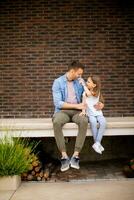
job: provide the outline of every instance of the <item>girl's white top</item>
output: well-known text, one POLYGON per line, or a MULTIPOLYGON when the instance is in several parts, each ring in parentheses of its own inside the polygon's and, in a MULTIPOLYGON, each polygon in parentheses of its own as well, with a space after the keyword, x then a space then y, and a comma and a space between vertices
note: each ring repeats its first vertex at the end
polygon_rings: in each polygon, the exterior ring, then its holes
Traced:
POLYGON ((96 110, 94 106, 96 104, 99 102, 99 94, 98 97, 96 97, 92 95, 88 97, 84 97, 86 98, 86 101, 87 107, 86 112, 89 117, 90 115, 95 116, 103 115, 102 110, 96 110))

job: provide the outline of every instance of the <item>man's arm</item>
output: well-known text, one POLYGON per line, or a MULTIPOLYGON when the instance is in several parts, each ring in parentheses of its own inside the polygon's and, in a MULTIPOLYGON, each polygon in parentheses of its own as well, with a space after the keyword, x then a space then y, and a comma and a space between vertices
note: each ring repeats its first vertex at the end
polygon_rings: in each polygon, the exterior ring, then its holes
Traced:
POLYGON ((85 108, 85 107, 84 103, 74 104, 72 104, 64 102, 62 106, 62 109, 76 109, 81 110, 85 108))
POLYGON ((100 93, 100 98, 98 103, 94 106, 96 109, 97 110, 102 110, 104 107, 104 99, 102 93, 100 93))
POLYGON ((53 84, 52 88, 53 98, 54 106, 60 109, 61 109, 61 108, 64 103, 64 101, 62 99, 62 95, 60 87, 60 84, 57 79, 56 79, 53 84))
POLYGON ((104 107, 104 103, 100 102, 99 102, 95 105, 94 106, 96 110, 102 110, 104 107))

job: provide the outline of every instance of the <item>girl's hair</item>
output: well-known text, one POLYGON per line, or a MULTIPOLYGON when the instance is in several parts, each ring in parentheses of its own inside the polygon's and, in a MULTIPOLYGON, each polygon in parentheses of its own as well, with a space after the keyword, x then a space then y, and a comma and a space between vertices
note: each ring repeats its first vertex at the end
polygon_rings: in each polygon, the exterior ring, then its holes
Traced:
POLYGON ((99 94, 100 98, 100 100, 103 104, 104 103, 104 99, 101 92, 101 81, 99 76, 95 75, 91 75, 90 77, 93 83, 96 84, 96 87, 93 88, 93 95, 97 97, 99 94))

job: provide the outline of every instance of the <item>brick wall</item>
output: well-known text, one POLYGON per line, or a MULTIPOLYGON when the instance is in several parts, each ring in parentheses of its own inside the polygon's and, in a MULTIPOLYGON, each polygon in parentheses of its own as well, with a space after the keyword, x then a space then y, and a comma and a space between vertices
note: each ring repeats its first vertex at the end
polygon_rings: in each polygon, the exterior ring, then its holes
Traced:
POLYGON ((51 89, 52 83, 54 79, 64 73, 67 69, 67 65, 72 60, 79 60, 87 66, 84 75, 85 80, 90 73, 100 75, 102 80, 103 91, 105 99, 105 107, 104 112, 106 116, 130 116, 134 115, 134 27, 134 4, 129 0, 63 0, 65 1, 52 0, 46 1, 38 0, 22 0, 2 0, 0 3, 0 117, 51 117, 53 112, 53 107, 51 89))

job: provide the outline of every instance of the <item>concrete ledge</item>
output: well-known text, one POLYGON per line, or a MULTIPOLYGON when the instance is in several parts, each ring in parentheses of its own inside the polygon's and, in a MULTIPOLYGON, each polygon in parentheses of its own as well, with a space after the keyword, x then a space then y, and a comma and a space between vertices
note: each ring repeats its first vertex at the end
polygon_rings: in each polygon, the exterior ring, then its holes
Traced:
MULTIPOLYGON (((51 118, 37 118, 39 119, 32 118, 28 119, 16 118, 14 119, 8 118, 4 119, 0 119, 0 136, 2 136, 8 132, 9 133, 13 136, 20 137, 54 137, 53 127, 51 118)), ((107 127, 104 135, 107 136, 129 135, 134 135, 134 117, 108 117, 110 118, 106 118, 107 122, 107 127)), ((76 124, 74 123, 68 123, 64 125, 63 130, 64 136, 72 137, 77 135, 78 128, 76 124)), ((87 136, 91 136, 90 125, 90 123, 87 132, 87 136)))

